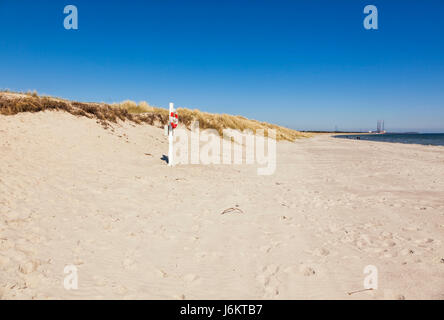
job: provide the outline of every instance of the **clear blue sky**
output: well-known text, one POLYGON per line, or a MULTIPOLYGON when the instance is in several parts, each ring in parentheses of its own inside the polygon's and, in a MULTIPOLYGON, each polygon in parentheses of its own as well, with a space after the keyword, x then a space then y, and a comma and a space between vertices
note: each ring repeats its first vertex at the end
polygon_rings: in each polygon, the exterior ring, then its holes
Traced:
POLYGON ((84 101, 116 102, 126 99, 145 100, 152 104, 165 107, 171 100, 180 106, 212 112, 238 114, 299 129, 333 130, 336 125, 342 130, 375 129, 377 119, 385 119, 388 130, 414 130, 444 132, 444 0, 403 1, 359 0, 225 1, 157 0, 153 1, 13 0, 0 0, 0 87, 19 91, 36 90, 40 93, 84 101), (368 4, 376 5, 379 11, 379 30, 368 31, 363 28, 364 8, 368 4), (79 11, 79 30, 65 30, 63 8, 69 4, 76 5, 79 11))

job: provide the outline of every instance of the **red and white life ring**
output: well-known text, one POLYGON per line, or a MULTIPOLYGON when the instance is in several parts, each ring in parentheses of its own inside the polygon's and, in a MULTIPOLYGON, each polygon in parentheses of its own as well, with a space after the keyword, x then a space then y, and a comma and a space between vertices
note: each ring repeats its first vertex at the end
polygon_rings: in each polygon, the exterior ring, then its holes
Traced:
POLYGON ((178 124, 178 116, 177 112, 171 112, 170 115, 169 119, 170 121, 171 126, 173 129, 177 128, 178 124))

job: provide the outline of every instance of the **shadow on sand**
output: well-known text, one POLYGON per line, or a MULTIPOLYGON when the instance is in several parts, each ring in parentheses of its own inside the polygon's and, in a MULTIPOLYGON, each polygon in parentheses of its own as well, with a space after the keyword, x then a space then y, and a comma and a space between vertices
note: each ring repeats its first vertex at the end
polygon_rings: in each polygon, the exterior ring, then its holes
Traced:
POLYGON ((161 160, 166 162, 168 164, 169 161, 168 156, 164 155, 162 155, 161 159, 160 157, 161 160))

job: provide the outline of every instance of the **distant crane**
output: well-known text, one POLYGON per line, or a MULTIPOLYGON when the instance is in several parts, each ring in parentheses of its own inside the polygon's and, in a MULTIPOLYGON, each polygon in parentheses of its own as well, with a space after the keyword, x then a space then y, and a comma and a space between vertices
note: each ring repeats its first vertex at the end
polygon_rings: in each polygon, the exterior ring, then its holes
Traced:
POLYGON ((385 126, 385 121, 383 120, 377 120, 377 127, 376 131, 370 131, 370 133, 384 134, 386 133, 385 126))

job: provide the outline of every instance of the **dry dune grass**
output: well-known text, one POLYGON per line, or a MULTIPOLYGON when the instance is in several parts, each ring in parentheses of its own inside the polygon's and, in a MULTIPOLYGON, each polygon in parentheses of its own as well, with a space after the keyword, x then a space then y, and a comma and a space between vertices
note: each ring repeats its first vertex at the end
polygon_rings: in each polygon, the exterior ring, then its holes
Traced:
POLYGON ((256 120, 251 120, 239 115, 234 116, 226 114, 212 114, 200 111, 196 109, 192 110, 184 108, 179 108, 178 111, 181 124, 182 123, 188 127, 190 127, 192 121, 198 120, 201 129, 205 129, 209 128, 216 129, 221 136, 223 129, 228 128, 239 130, 252 130, 254 133, 257 130, 263 129, 266 136, 268 129, 272 129, 276 130, 276 140, 284 140, 293 141, 296 139, 310 136, 309 134, 264 122, 260 122, 256 120))
POLYGON ((122 102, 117 104, 112 104, 113 107, 124 109, 133 114, 137 114, 153 112, 157 110, 155 109, 161 109, 149 105, 147 102, 143 101, 138 104, 135 102, 130 100, 126 100, 122 102))
MULTIPOLYGON (((178 108, 179 122, 189 128, 190 128, 192 121, 199 121, 199 127, 202 129, 209 129, 209 128, 217 130, 221 136, 223 129, 228 128, 244 131, 243 130, 249 129, 255 132, 260 129, 265 129, 265 135, 267 135, 267 129, 272 129, 276 130, 276 140, 283 140, 294 141, 295 139, 312 136, 308 133, 304 133, 294 130, 264 122, 260 122, 255 120, 251 120, 239 115, 235 116, 226 114, 213 114, 200 111, 196 109, 178 108)), ((167 123, 168 114, 168 110, 151 106, 147 103, 143 101, 138 104, 133 101, 127 100, 118 104, 113 104, 114 107, 128 110, 131 114, 147 114, 154 113, 159 115, 163 119, 167 119, 161 123, 167 123)))
MULTIPOLYGON (((106 128, 112 123, 117 123, 118 120, 124 121, 128 120, 140 124, 145 123, 161 127, 168 123, 168 110, 152 106, 145 102, 138 103, 128 100, 117 104, 95 103, 86 103, 71 101, 59 98, 44 96, 38 96, 36 92, 20 93, 15 93, 7 91, 0 91, 0 114, 7 115, 12 115, 23 112, 37 112, 47 110, 62 110, 77 116, 84 116, 90 118, 95 119, 106 128)), ((221 135, 223 129, 228 128, 240 130, 250 129, 254 132, 259 129, 264 129, 266 136, 268 128, 276 130, 276 139, 292 141, 296 139, 310 136, 310 134, 263 122, 248 119, 241 116, 235 116, 224 114, 213 114, 185 108, 178 109, 180 123, 190 129, 191 121, 199 121, 200 129, 206 129, 211 128, 217 130, 221 135)))
POLYGON ((128 120, 138 124, 145 123, 153 125, 159 125, 168 121, 168 111, 163 115, 159 113, 148 113, 140 114, 132 113, 128 110, 124 108, 120 108, 104 103, 86 103, 71 101, 59 98, 43 96, 41 97, 34 93, 13 93, 4 91, 0 93, 0 114, 7 115, 12 115, 23 112, 38 112, 48 110, 62 110, 77 116, 84 116, 92 119, 96 119, 100 123, 106 128, 111 123, 117 123, 118 120, 124 121, 128 120))

